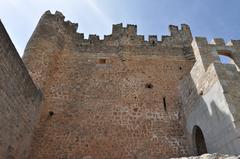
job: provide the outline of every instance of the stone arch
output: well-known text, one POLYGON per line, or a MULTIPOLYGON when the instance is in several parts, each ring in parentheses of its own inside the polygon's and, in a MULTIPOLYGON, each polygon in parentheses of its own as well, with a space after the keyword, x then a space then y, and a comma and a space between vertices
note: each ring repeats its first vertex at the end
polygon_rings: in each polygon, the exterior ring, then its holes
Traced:
POLYGON ((217 53, 220 55, 229 56, 227 57, 233 58, 232 51, 225 49, 221 50, 217 50, 217 53))
POLYGON ((200 127, 196 125, 193 127, 192 136, 194 151, 194 153, 197 155, 201 155, 205 153, 207 153, 207 147, 206 145, 204 136, 202 131, 200 127))
POLYGON ((233 55, 232 51, 224 49, 222 50, 217 50, 217 53, 220 59, 220 62, 224 64, 231 64, 236 65, 234 66, 238 69, 236 70, 239 70, 239 67, 236 63, 237 58, 236 60, 235 57, 233 55))
POLYGON ((220 60, 222 63, 226 63, 222 61, 221 58, 221 57, 225 58, 223 57, 228 58, 229 58, 229 62, 227 63, 230 63, 230 60, 233 60, 232 53, 231 51, 227 50, 217 50, 217 52, 220 58, 220 60))

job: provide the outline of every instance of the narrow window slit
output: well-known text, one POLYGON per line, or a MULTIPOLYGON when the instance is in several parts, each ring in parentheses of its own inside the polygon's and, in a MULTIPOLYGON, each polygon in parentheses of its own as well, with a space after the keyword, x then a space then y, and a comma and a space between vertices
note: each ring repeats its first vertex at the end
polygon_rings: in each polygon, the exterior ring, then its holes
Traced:
POLYGON ((163 97, 163 99, 164 111, 167 112, 166 97, 163 97))

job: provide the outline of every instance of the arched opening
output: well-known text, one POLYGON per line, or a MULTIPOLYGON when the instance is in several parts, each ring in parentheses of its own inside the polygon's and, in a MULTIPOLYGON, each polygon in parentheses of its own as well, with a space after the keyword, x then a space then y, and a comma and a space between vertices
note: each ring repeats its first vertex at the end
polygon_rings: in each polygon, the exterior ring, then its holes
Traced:
POLYGON ((233 59, 232 56, 232 52, 228 50, 219 50, 217 51, 220 59, 221 63, 226 64, 235 64, 233 59))
POLYGON ((236 64, 232 56, 232 52, 228 50, 219 50, 217 51, 220 59, 220 62, 223 64, 231 64, 235 65, 235 66, 239 72, 239 68, 236 64))
POLYGON ((207 149, 205 141, 204 136, 201 129, 197 126, 194 126, 192 135, 193 139, 194 153, 195 151, 196 155, 201 155, 205 153, 207 153, 207 149))
POLYGON ((223 55, 219 55, 221 63, 224 64, 231 64, 232 63, 232 59, 230 57, 223 55))
POLYGON ((232 59, 232 52, 228 50, 217 50, 218 55, 221 55, 226 56, 232 59))

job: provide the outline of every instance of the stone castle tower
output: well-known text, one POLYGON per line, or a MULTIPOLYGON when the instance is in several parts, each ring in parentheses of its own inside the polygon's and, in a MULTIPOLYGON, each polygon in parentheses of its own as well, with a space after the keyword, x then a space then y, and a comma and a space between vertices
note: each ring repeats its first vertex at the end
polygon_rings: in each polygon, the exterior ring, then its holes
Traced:
POLYGON ((233 40, 227 44, 221 39, 215 39, 209 44, 205 38, 197 37, 193 39, 189 26, 184 24, 179 28, 173 25, 169 26, 170 36, 162 36, 161 41, 155 36, 150 36, 146 42, 143 36, 137 34, 137 26, 133 25, 122 26, 122 24, 113 25, 112 34, 107 36, 101 41, 97 35, 89 35, 89 39, 84 39, 84 35, 76 32, 78 25, 64 20, 64 16, 59 12, 52 14, 48 10, 41 18, 25 49, 22 60, 19 56, 2 23, 0 23, 0 128, 0 158, 7 159, 104 159, 108 158, 157 159, 195 155, 199 155, 207 152, 212 153, 217 152, 231 154, 240 154, 240 76, 239 72, 240 60, 240 41, 233 40), (233 60, 228 64, 222 64, 218 55, 226 55, 233 60))

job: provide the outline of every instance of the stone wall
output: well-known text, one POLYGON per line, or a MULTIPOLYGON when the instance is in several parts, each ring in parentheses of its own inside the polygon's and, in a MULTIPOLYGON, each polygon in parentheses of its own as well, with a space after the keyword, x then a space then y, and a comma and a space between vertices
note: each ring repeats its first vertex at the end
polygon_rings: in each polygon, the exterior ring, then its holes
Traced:
POLYGON ((176 157, 189 155, 188 139, 186 141, 181 99, 177 89, 178 83, 190 70, 194 62, 193 54, 190 43, 192 38, 188 25, 182 25, 181 29, 175 26, 170 26, 171 35, 162 37, 162 41, 158 41, 156 36, 150 36, 149 41, 144 41, 143 36, 137 35, 136 26, 132 25, 124 27, 120 24, 113 26, 113 32, 102 40, 96 35, 90 35, 88 39, 84 39, 82 34, 76 32, 77 25, 64 20, 64 16, 57 11, 54 15, 47 11, 42 17, 26 48, 23 59, 35 82, 44 93, 43 109, 40 121, 36 128, 30 158, 41 159, 50 159, 54 158, 65 159, 73 159, 86 157, 101 158, 146 158, 150 159, 176 157))
POLYGON ((196 62, 191 71, 190 76, 185 78, 182 80, 180 89, 182 93, 184 108, 184 113, 186 117, 186 125, 189 135, 189 137, 192 141, 193 150, 198 154, 198 144, 196 141, 196 135, 195 128, 199 127, 203 134, 205 141, 207 152, 212 153, 217 152, 229 154, 240 154, 240 129, 239 124, 240 110, 239 103, 240 75, 237 69, 239 66, 239 56, 240 48, 239 41, 233 41, 226 45, 222 39, 215 39, 209 45, 206 38, 195 38, 192 44, 194 51, 196 62), (222 64, 218 56, 223 54, 232 58, 235 64, 222 64))
POLYGON ((36 88, 23 63, 10 39, 3 25, 0 20, 0 86, 0 149, 0 158, 3 159, 26 159, 29 152, 30 146, 34 125, 36 125, 36 118, 39 112, 40 103, 41 95, 40 91, 36 88))
MULTIPOLYGON (((192 44, 192 37, 190 29, 187 25, 183 24, 180 29, 176 26, 169 25, 170 36, 162 36, 160 41, 155 35, 150 35, 146 42, 143 36, 137 34, 137 25, 129 25, 125 27, 121 24, 113 25, 112 34, 100 39, 95 33, 84 39, 84 34, 76 32, 78 24, 68 21, 64 21, 64 16, 59 12, 52 14, 48 10, 41 18, 33 34, 26 47, 23 58, 24 65, 1 22, 0 25, 0 120, 0 158, 16 159, 40 159, 125 158, 152 159, 188 156, 208 152, 212 153, 217 152, 232 154, 240 154, 240 111, 239 102, 240 76, 239 72, 240 64, 240 41, 234 40, 227 44, 221 39, 215 39, 209 44, 205 38, 195 38, 192 44), (218 54, 229 56, 233 60, 228 64, 221 64, 218 54)), ((214 154, 191 158, 225 158, 229 157, 214 154)))

